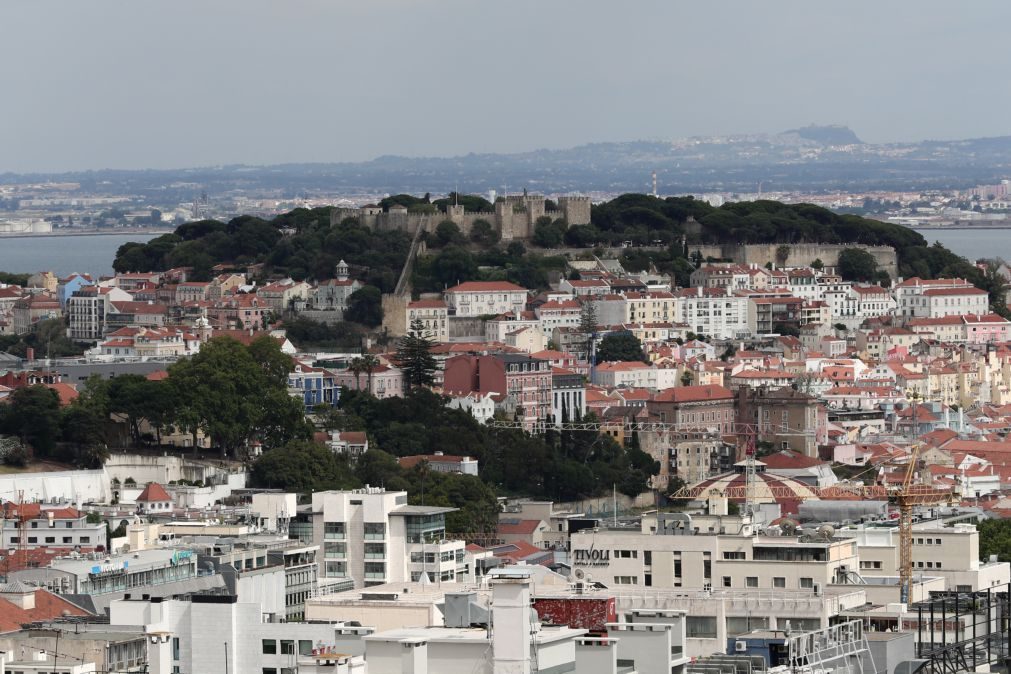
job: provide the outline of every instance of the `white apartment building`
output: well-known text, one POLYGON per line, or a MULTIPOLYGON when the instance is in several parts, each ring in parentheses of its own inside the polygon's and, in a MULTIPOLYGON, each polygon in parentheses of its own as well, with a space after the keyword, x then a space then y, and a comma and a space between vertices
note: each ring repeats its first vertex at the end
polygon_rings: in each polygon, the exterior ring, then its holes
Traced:
POLYGON ((570 299, 566 300, 556 300, 546 302, 535 309, 535 315, 540 319, 542 331, 546 340, 550 340, 556 327, 570 327, 575 328, 579 326, 581 321, 581 305, 577 300, 570 299))
POLYGON ((933 288, 924 291, 919 298, 919 302, 913 306, 913 315, 918 317, 937 318, 947 316, 957 316, 969 314, 976 315, 986 314, 989 309, 989 297, 986 291, 973 287, 968 288, 933 288))
POLYGON ((638 361, 602 362, 593 368, 592 383, 601 386, 610 387, 626 387, 647 388, 657 390, 657 370, 655 366, 638 361))
POLYGON ((6 503, 3 509, 5 517, 2 521, 2 544, 6 549, 17 548, 20 537, 26 549, 49 548, 93 548, 106 545, 106 528, 103 522, 92 524, 87 522, 86 514, 72 507, 52 504, 28 503, 21 505, 6 503), (19 526, 21 517, 25 520, 24 530, 19 526))
POLYGON ((460 540, 446 540, 445 515, 455 509, 408 504, 407 492, 367 487, 359 490, 317 492, 313 494, 310 517, 312 542, 323 547, 319 576, 324 579, 351 579, 357 588, 392 582, 418 581, 424 573, 433 581, 465 580, 468 574, 464 558, 465 542, 460 540))
POLYGON ((897 305, 897 315, 901 317, 921 317, 931 318, 947 315, 970 314, 987 314, 987 305, 986 294, 979 290, 966 280, 950 278, 927 280, 914 277, 897 283, 892 289, 897 305))
POLYGON ((641 530, 583 530, 571 536, 572 567, 582 568, 595 579, 612 587, 629 585, 638 588, 731 589, 779 591, 822 591, 843 574, 858 569, 857 545, 850 539, 806 540, 793 536, 758 535, 749 517, 661 513, 653 518, 643 517, 641 530))
POLYGON ((414 321, 420 320, 429 339, 439 342, 444 342, 448 340, 448 305, 441 299, 421 299, 408 303, 406 310, 406 326, 409 331, 414 321))
POLYGON ((126 301, 132 301, 132 296, 119 288, 111 287, 87 286, 75 292, 68 298, 66 311, 69 318, 68 337, 75 341, 98 341, 105 335, 106 325, 106 316, 110 309, 113 302, 126 301))
POLYGON ((674 321, 688 325, 691 330, 698 334, 706 335, 716 339, 735 339, 748 334, 748 298, 732 295, 730 288, 697 288, 682 289, 674 301, 674 321))
POLYGON ((482 281, 469 281, 445 290, 444 295, 451 315, 459 317, 476 317, 488 315, 496 315, 508 312, 521 311, 525 308, 528 297, 527 290, 512 283, 501 281, 486 282, 482 281))
MULTIPOLYGON (((148 636, 148 671, 152 674, 165 674, 207 672, 249 672, 277 674, 293 674, 314 660, 314 649, 321 643, 332 644, 341 626, 328 623, 284 622, 268 622, 263 615, 261 605, 255 602, 241 602, 233 595, 196 594, 186 599, 124 599, 110 604, 110 619, 113 625, 142 627, 148 636)), ((351 669, 332 669, 328 671, 365 673, 365 667, 359 658, 358 667, 351 669)))
MULTIPOLYGON (((1007 585, 1011 580, 1011 564, 994 560, 980 560, 979 555, 979 533, 973 524, 956 524, 948 528, 936 520, 914 525, 912 543, 913 575, 941 576, 945 579, 946 589, 962 592, 974 592, 1007 585)), ((899 573, 899 538, 898 527, 867 527, 862 525, 856 528, 845 528, 838 531, 837 536, 850 538, 856 542, 859 559, 859 574, 866 577, 896 577, 899 573)))

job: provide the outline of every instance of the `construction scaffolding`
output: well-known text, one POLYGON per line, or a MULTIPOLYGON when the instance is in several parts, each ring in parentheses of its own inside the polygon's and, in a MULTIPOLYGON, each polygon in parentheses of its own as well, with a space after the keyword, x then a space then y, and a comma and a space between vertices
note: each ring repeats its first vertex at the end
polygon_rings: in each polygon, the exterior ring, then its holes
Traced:
POLYGON ((943 591, 931 593, 931 599, 911 606, 911 612, 916 614, 916 619, 903 621, 902 630, 917 631, 917 657, 929 661, 925 670, 931 674, 958 674, 977 671, 985 665, 1000 665, 1006 668, 1011 654, 1008 647, 1009 631, 1011 624, 1011 586, 1005 585, 974 592, 943 591))

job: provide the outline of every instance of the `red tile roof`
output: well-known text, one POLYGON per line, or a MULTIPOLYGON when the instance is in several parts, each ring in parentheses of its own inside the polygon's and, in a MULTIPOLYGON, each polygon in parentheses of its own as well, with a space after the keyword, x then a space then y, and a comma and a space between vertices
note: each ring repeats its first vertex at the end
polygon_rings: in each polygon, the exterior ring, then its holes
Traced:
POLYGON ((542 520, 524 519, 517 520, 500 520, 497 527, 497 533, 501 535, 530 535, 537 531, 539 527, 543 525, 542 520))
POLYGON ((683 386, 670 388, 656 394, 653 401, 662 402, 698 402, 710 400, 733 400, 733 393, 728 389, 719 385, 698 385, 694 386, 683 386))
POLYGON ((430 308, 437 309, 443 309, 447 307, 446 303, 440 299, 421 299, 409 303, 407 308, 414 309, 430 308))
POLYGON ((23 609, 6 599, 0 598, 0 632, 4 633, 17 631, 21 629, 21 625, 35 622, 55 619, 65 615, 72 616, 85 616, 90 615, 81 608, 46 590, 39 589, 34 591, 34 598, 35 606, 31 609, 23 609))
POLYGON ((162 486, 155 482, 150 482, 136 499, 137 502, 171 502, 172 499, 162 486))
POLYGON ((471 292, 522 292, 526 293, 528 290, 512 283, 503 281, 490 281, 486 282, 478 281, 469 281, 455 286, 446 290, 445 293, 471 292))

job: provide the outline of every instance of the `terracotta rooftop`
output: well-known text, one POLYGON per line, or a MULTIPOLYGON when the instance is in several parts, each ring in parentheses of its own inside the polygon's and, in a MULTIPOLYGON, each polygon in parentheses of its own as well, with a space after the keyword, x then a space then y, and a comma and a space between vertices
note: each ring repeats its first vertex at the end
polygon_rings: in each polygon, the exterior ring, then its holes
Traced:
POLYGON ((137 502, 170 502, 173 500, 162 486, 155 482, 150 482, 136 499, 137 502))

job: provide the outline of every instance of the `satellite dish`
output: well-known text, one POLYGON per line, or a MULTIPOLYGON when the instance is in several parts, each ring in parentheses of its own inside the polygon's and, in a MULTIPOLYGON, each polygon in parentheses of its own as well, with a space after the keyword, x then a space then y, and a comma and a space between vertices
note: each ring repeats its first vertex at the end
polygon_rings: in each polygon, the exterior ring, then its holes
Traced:
POLYGON ((585 576, 585 571, 582 569, 577 569, 574 571, 574 575, 577 580, 582 580, 585 576))
POLYGON ((835 532, 835 528, 828 524, 824 524, 817 529, 818 533, 825 539, 830 541, 833 537, 835 532))
POLYGON ((796 534, 799 526, 797 522, 793 520, 789 519, 784 519, 780 524, 783 534, 787 536, 791 536, 796 534))

